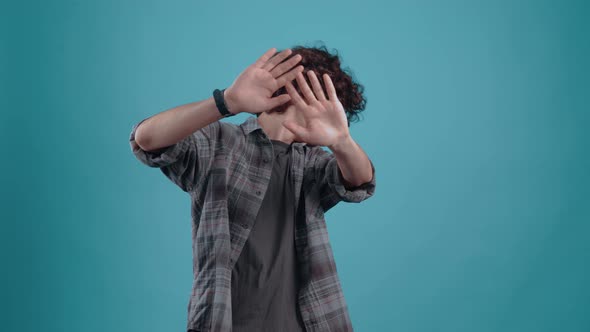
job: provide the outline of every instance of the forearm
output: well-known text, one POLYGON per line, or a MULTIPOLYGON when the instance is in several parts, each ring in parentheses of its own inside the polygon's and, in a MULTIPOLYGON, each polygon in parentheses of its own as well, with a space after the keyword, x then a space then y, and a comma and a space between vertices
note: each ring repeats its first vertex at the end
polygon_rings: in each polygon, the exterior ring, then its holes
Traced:
POLYGON ((136 131, 135 138, 137 144, 143 149, 147 151, 154 150, 175 144, 198 130, 214 122, 219 120, 223 117, 217 108, 213 96, 203 100, 182 105, 166 110, 151 117, 140 124, 136 131))
POLYGON ((349 188, 353 188, 370 181, 373 175, 372 168, 368 157, 359 145, 349 135, 339 143, 329 146, 336 159, 341 172, 345 181, 345 186, 349 188))

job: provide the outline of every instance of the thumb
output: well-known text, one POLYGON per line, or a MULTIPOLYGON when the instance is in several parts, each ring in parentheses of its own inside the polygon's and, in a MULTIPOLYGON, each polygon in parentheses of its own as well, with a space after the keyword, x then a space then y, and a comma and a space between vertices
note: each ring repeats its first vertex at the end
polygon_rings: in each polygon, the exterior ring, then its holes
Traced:
POLYGON ((306 128, 303 127, 290 120, 285 120, 282 124, 285 128, 292 132, 298 139, 303 141, 307 141, 308 135, 309 134, 306 128))
POLYGON ((282 94, 280 95, 270 99, 269 108, 270 109, 272 109, 283 104, 287 102, 291 99, 290 95, 286 94, 282 94))

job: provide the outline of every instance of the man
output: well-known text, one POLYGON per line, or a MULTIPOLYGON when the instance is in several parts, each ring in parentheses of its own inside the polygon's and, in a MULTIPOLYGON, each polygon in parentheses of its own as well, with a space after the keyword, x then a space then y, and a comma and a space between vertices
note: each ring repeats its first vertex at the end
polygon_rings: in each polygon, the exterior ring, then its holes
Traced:
POLYGON ((133 126, 129 140, 134 155, 147 166, 156 167, 191 197, 194 281, 188 305, 187 331, 352 331, 352 326, 338 276, 323 214, 340 201, 359 202, 373 195, 375 188, 375 170, 372 162, 352 138, 348 129, 348 118, 364 108, 360 85, 339 69, 339 59, 322 50, 299 47, 276 52, 272 47, 239 75, 229 88, 205 100, 176 107, 145 119, 133 126), (257 114, 238 125, 218 120, 240 113, 257 114), (315 68, 322 76, 308 69, 309 85, 304 75, 304 68, 315 68), (321 146, 327 146, 333 153, 326 152, 321 146), (327 71, 337 78, 334 83, 327 71))

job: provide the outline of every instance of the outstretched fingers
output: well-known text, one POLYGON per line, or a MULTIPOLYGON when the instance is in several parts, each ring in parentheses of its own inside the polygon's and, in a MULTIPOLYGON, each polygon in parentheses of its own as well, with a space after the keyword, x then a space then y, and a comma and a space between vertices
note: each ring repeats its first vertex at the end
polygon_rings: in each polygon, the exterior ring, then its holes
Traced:
POLYGON ((266 51, 262 56, 257 59, 253 65, 253 66, 258 68, 262 68, 272 56, 272 55, 276 53, 277 49, 274 47, 272 47, 272 48, 266 51))
POLYGON ((332 81, 330 77, 326 72, 323 76, 325 85, 326 85, 326 89, 328 94, 329 99, 332 101, 338 101, 338 96, 337 98, 336 90, 332 81))
POLYGON ((272 76, 276 78, 280 76, 292 68, 300 61, 301 61, 302 57, 300 54, 296 54, 296 55, 274 67, 270 72, 272 76))
POLYGON ((298 74, 298 73, 303 72, 304 68, 303 65, 299 65, 277 79, 277 89, 278 89, 284 86, 288 82, 290 82, 294 80, 298 74))
POLYGON ((287 81, 285 85, 285 87, 293 102, 296 106, 303 109, 307 107, 308 106, 303 99, 299 94, 291 82, 292 81, 287 81))
POLYGON ((271 57, 261 68, 265 70, 270 71, 274 68, 290 55, 293 52, 289 49, 286 49, 271 57))
POLYGON ((326 99, 322 88, 318 78, 313 70, 310 70, 307 72, 311 82, 313 89, 315 95, 319 101, 325 101, 326 99))
POLYGON ((291 99, 290 95, 286 94, 281 94, 281 95, 271 98, 270 101, 268 108, 271 109, 272 109, 281 105, 291 100, 291 99))
POLYGON ((309 105, 310 104, 317 103, 317 100, 314 95, 306 81, 302 73, 298 73, 296 77, 298 85, 309 105))

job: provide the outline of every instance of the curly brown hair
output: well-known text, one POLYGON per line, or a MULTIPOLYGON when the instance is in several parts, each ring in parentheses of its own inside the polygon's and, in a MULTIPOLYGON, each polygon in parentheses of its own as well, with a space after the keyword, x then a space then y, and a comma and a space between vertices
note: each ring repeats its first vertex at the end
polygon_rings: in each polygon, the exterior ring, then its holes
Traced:
MULTIPOLYGON (((351 122, 355 122, 359 120, 359 113, 365 110, 367 100, 363 93, 365 87, 353 78, 353 73, 349 67, 341 68, 341 60, 337 50, 333 49, 335 54, 331 54, 327 49, 325 45, 314 47, 307 47, 299 45, 289 48, 293 51, 286 60, 298 54, 302 55, 302 59, 297 65, 304 65, 304 76, 309 86, 312 85, 306 73, 309 70, 313 70, 316 74, 327 96, 322 74, 327 73, 330 77, 336 90, 337 95, 344 108, 347 118, 349 128, 351 122)), ((274 97, 287 93, 286 88, 282 87, 271 96, 274 97)), ((302 97, 303 95, 297 84, 296 79, 291 82, 302 97)), ((285 107, 288 103, 278 106, 279 109, 285 107)), ((282 50, 277 50, 277 54, 282 50)), ((256 116, 260 116, 259 112, 256 116)))

